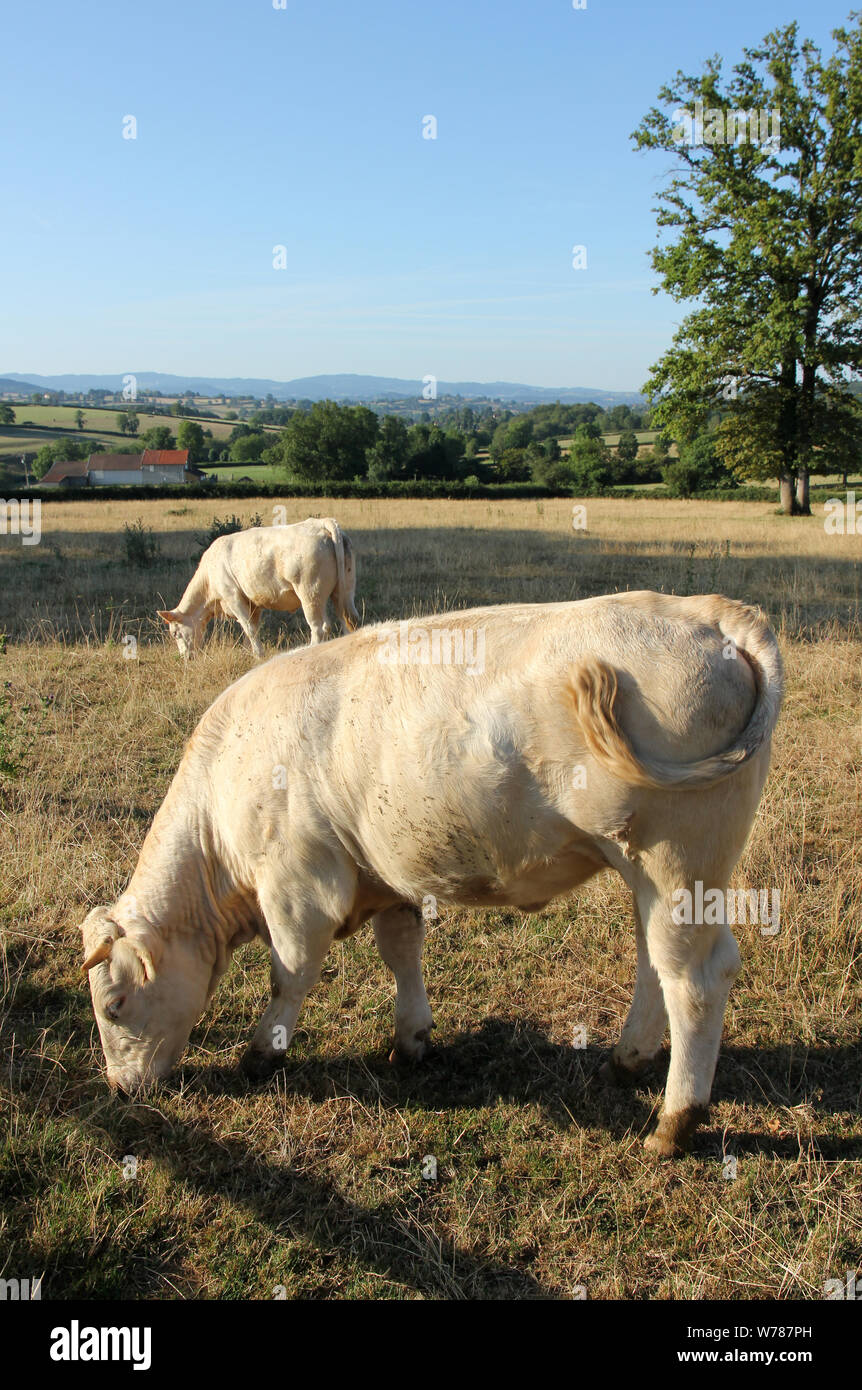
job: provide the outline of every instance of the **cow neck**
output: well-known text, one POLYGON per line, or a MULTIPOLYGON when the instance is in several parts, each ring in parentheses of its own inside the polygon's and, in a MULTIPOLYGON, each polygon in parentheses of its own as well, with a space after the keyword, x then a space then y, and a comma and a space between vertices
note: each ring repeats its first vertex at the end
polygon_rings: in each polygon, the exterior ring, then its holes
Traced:
POLYGON ((134 901, 135 916, 166 940, 175 935, 193 936, 206 957, 216 963, 221 961, 231 934, 230 923, 207 870, 208 851, 206 844, 209 837, 196 811, 183 806, 173 784, 146 837, 127 895, 134 901))
POLYGON ((179 613, 188 621, 196 625, 202 620, 209 620, 213 606, 210 598, 208 581, 199 567, 189 582, 175 611, 179 613))

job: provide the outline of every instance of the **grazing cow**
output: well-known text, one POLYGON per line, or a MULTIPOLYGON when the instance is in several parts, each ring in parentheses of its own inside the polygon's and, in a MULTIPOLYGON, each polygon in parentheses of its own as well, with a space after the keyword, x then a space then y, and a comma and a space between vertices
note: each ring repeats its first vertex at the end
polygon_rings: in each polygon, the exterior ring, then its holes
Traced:
POLYGON ((657 1054, 670 1024, 671 1052, 664 1111, 647 1147, 663 1156, 678 1152, 707 1111, 727 996, 741 959, 721 901, 750 829, 765 777, 783 686, 777 642, 759 611, 718 596, 680 598, 642 591, 556 604, 499 606, 368 628, 351 638, 278 656, 236 682, 216 700, 198 724, 144 845, 128 888, 111 908, 94 908, 81 927, 94 1007, 111 1083, 127 1092, 170 1073, 238 944, 259 935, 271 945, 272 996, 243 1062, 250 1075, 262 1075, 282 1060, 301 1006, 332 944, 372 918, 377 947, 396 980, 395 1047, 400 1056, 419 1058, 433 1026, 421 972, 423 899, 458 906, 512 906, 533 912, 605 869, 616 869, 632 890, 639 964, 633 1004, 607 1069, 613 1079, 631 1076, 657 1054), (679 921, 680 891, 703 903, 711 905, 701 921, 679 921))
POLYGON ((265 653, 257 635, 262 610, 293 612, 301 607, 311 630, 311 645, 321 642, 329 633, 325 606, 330 597, 345 630, 352 631, 360 620, 354 604, 355 568, 351 543, 334 519, 310 519, 287 526, 257 527, 219 537, 205 550, 178 606, 173 610, 159 610, 159 615, 167 623, 182 656, 187 658, 201 645, 208 622, 219 613, 238 620, 257 659, 265 653))

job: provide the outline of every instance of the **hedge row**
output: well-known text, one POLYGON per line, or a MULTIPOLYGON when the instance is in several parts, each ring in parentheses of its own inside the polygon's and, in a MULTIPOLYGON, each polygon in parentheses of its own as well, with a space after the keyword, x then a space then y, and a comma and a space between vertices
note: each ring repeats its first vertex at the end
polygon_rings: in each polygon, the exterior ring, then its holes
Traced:
MULTIPOLYGON (((46 501, 142 500, 206 498, 217 503, 220 499, 269 497, 273 498, 442 499, 522 499, 573 498, 573 491, 530 483, 486 484, 467 484, 459 481, 419 480, 407 482, 335 482, 311 484, 240 483, 234 482, 214 486, 197 484, 171 486, 121 485, 81 488, 16 489, 5 492, 5 499, 39 498, 46 501)), ((765 501, 778 499, 775 488, 749 486, 694 493, 693 498, 697 500, 765 501)), ((663 484, 645 489, 617 486, 604 495, 619 498, 667 499, 670 495, 663 484)))

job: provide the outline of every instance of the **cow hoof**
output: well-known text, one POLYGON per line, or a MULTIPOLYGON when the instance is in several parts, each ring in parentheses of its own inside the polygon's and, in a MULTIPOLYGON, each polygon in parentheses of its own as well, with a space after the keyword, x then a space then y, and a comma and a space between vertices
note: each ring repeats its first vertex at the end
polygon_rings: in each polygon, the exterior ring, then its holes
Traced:
POLYGON ((396 1039, 395 1046, 389 1054, 390 1063, 411 1064, 418 1063, 424 1057, 433 1024, 425 1028, 419 1030, 413 1035, 413 1039, 407 1042, 396 1039))
POLYGON ((666 1160, 681 1157, 685 1150, 672 1140, 665 1138, 656 1130, 644 1140, 644 1147, 646 1151, 659 1160, 666 1160))
POLYGON ((647 1152, 660 1159, 669 1159, 682 1156, 688 1149, 690 1140, 697 1126, 707 1118, 707 1107, 694 1105, 669 1115, 663 1114, 655 1131, 646 1138, 644 1145, 647 1152))
POLYGON ((623 1065, 612 1053, 599 1068, 599 1077, 603 1082, 621 1087, 630 1087, 636 1084, 647 1063, 641 1063, 632 1068, 623 1065))
POLYGON ((285 1063, 285 1057, 283 1053, 278 1055, 249 1048, 243 1056, 240 1062, 240 1071, 247 1079, 255 1081, 267 1079, 285 1063))

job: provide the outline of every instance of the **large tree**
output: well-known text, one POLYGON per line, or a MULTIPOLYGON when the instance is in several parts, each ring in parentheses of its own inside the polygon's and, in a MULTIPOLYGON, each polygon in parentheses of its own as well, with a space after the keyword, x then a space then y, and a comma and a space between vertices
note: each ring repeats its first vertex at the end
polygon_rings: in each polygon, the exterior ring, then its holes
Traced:
POLYGON ((177 449, 189 451, 189 462, 195 464, 202 458, 204 445, 204 432, 201 425, 188 419, 183 419, 177 430, 177 449))
POLYGON ((53 439, 38 449, 33 466, 33 472, 36 479, 42 478, 56 461, 74 461, 88 458, 90 453, 98 450, 99 445, 93 441, 71 437, 53 439))
POLYGON ((242 464, 260 463, 263 452, 269 441, 267 436, 262 430, 257 432, 251 432, 237 439, 230 445, 229 458, 231 462, 242 464))
POLYGON ((385 415, 381 421, 377 440, 368 450, 366 455, 369 479, 373 481, 384 481, 392 479, 403 479, 406 475, 406 467, 409 449, 408 429, 403 420, 394 415, 385 415))
POLYGON ((140 442, 146 449, 163 450, 173 450, 177 445, 169 426, 155 425, 145 430, 140 436, 140 442))
POLYGON ((658 226, 671 231, 651 252, 665 291, 677 300, 698 302, 677 331, 670 349, 653 368, 646 389, 655 407, 651 422, 666 427, 682 443, 694 437, 717 408, 723 414, 716 443, 738 474, 778 478, 784 511, 809 512, 809 473, 829 471, 846 451, 846 431, 862 441, 862 414, 847 385, 862 368, 862 21, 854 12, 855 28, 834 30, 835 49, 827 61, 811 41, 799 41, 795 22, 770 33, 723 81, 719 57, 709 60, 701 77, 680 74, 658 94, 667 110, 652 109, 633 136, 639 148, 672 152, 677 162, 658 198, 658 226))
POLYGON ((620 435, 617 446, 617 458, 627 465, 637 459, 639 450, 639 443, 637 435, 633 429, 624 429, 620 435))
POLYGON ((267 461, 284 465, 292 476, 308 481, 345 480, 365 476, 367 470, 366 453, 376 442, 379 424, 377 415, 366 407, 341 405, 332 401, 325 400, 314 403, 309 410, 295 413, 279 437, 277 444, 266 452, 267 461))
POLYGON ((124 412, 118 413, 116 419, 118 428, 122 433, 137 434, 139 426, 139 418, 136 412, 130 410, 124 412))

